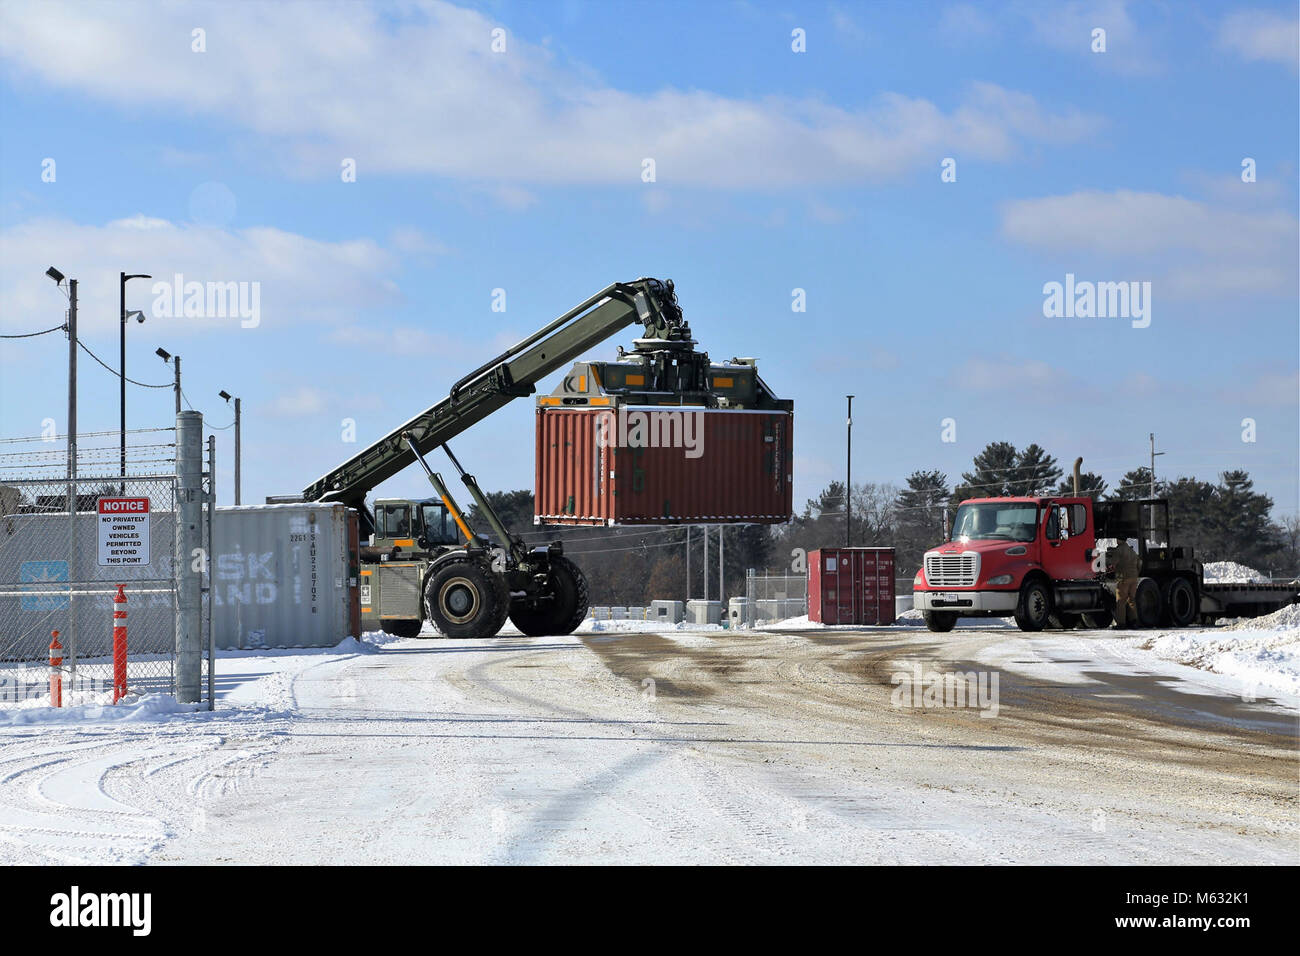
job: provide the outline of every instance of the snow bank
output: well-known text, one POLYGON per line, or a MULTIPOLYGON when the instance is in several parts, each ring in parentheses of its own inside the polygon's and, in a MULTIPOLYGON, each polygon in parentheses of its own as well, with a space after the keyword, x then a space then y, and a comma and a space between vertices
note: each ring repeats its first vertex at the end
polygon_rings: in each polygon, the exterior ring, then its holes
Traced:
POLYGON ((1196 667, 1240 680, 1244 691, 1254 688, 1275 690, 1290 694, 1300 694, 1300 605, 1290 605, 1264 617, 1241 620, 1229 626, 1209 631, 1181 631, 1165 633, 1145 640, 1138 646, 1164 659, 1196 667))
POLYGON ((1246 566, 1230 561, 1209 562, 1204 565, 1204 580, 1208 583, 1267 583, 1269 578, 1260 572, 1246 566))
POLYGON ((81 692, 66 695, 63 708, 50 707, 50 696, 31 698, 0 710, 0 726, 93 722, 136 723, 166 721, 178 714, 193 714, 201 709, 206 711, 206 705, 180 704, 170 695, 157 694, 139 695, 129 694, 116 704, 112 704, 111 693, 96 693, 81 692))

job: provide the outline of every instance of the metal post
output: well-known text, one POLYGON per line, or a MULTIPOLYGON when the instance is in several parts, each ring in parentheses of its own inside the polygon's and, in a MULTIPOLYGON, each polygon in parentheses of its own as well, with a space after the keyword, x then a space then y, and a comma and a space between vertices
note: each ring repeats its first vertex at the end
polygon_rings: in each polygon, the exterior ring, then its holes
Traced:
POLYGON ((1159 455, 1163 455, 1165 452, 1156 452, 1154 444, 1154 433, 1149 433, 1150 447, 1150 498, 1156 498, 1155 458, 1159 455))
POLYGON ((119 314, 120 336, 119 388, 120 392, 120 473, 121 479, 120 494, 124 496, 126 492, 125 478, 126 474, 126 415, 125 411, 126 391, 126 323, 125 290, 127 277, 125 272, 120 272, 120 309, 119 314))
POLYGON ((689 524, 685 526, 686 535, 685 546, 685 554, 686 568, 685 572, 686 586, 685 601, 690 602, 690 582, 691 578, 690 571, 690 563, 691 527, 689 524))
POLYGON ((724 533, 725 527, 719 524, 718 528, 719 544, 718 549, 719 553, 718 557, 719 577, 719 600, 725 604, 726 600, 724 577, 724 533))
POLYGON ((703 524, 703 547, 704 551, 703 564, 703 586, 704 588, 703 599, 706 603, 709 599, 709 584, 708 580, 709 562, 708 546, 709 542, 708 526, 703 524))
POLYGON ((175 377, 174 387, 175 397, 175 413, 179 416, 182 410, 181 375, 181 360, 178 355, 173 357, 175 377))
MULTIPOLYGON (((78 581, 77 526, 77 386, 78 317, 78 280, 72 278, 69 282, 69 394, 67 452, 68 491, 67 498, 70 524, 69 581, 78 581)), ((77 664, 78 632, 76 624, 76 595, 72 593, 69 597, 69 611, 66 641, 69 688, 74 690, 77 664)))
POLYGON ((214 677, 214 635, 212 627, 213 602, 211 562, 213 558, 213 514, 217 501, 215 484, 216 462, 215 435, 210 435, 208 439, 208 494, 206 502, 206 545, 204 567, 206 574, 206 584, 203 589, 207 596, 205 619, 207 634, 207 679, 208 711, 215 710, 214 677))
POLYGON ((851 441, 852 419, 852 403, 854 395, 846 395, 848 407, 846 430, 846 533, 845 547, 851 547, 851 524, 852 520, 851 511, 851 493, 852 489, 851 478, 851 441))
POLYGON ((201 698, 201 598, 202 576, 193 559, 195 554, 202 546, 203 465, 202 456, 202 416, 200 412, 188 411, 177 414, 176 434, 178 493, 174 566, 176 570, 177 605, 175 698, 181 703, 198 703, 201 698))
POLYGON ((235 412, 234 431, 234 448, 235 454, 234 477, 234 503, 238 506, 241 502, 241 398, 235 398, 234 403, 235 412))

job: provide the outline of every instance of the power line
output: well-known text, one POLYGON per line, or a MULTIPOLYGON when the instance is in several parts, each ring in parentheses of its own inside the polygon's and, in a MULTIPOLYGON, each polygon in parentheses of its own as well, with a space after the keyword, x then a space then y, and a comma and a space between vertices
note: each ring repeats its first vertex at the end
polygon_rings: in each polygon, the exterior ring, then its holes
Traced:
POLYGON ((42 331, 22 334, 10 334, 0 335, 0 338, 7 339, 17 339, 34 337, 48 334, 55 331, 66 330, 68 325, 64 324, 47 329, 42 331))
POLYGON ((121 375, 121 373, 113 369, 92 352, 79 338, 76 343, 93 359, 100 365, 116 377, 125 378, 125 382, 142 387, 158 389, 163 388, 170 388, 174 387, 172 383, 158 385, 140 382, 121 375))

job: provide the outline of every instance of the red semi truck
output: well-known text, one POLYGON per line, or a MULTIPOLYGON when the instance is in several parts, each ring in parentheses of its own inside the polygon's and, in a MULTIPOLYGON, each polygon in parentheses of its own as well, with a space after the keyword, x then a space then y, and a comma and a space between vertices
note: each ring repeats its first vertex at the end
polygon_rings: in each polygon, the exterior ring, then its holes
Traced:
POLYGON ((914 580, 914 602, 931 631, 949 632, 961 617, 1014 617, 1022 631, 1039 631, 1046 627, 1106 627, 1113 621, 1115 582, 1098 551, 1098 539, 1135 540, 1141 566, 1135 602, 1140 627, 1182 626, 1212 622, 1216 617, 1259 616, 1298 600, 1296 584, 1206 583, 1202 566, 1189 547, 1172 545, 1166 499, 1099 501, 1077 496, 977 498, 959 504, 950 541, 926 553, 914 580))

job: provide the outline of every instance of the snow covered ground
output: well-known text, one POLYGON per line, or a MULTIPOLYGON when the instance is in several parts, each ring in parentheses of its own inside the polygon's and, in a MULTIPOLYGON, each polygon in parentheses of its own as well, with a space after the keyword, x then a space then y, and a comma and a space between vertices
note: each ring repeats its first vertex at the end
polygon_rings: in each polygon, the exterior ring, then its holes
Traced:
MULTIPOLYGON (((1138 728, 1131 758, 1109 736, 1081 746, 1076 694, 1095 686, 1096 707, 1179 686, 1175 710, 1234 712, 1242 700, 1238 678, 1196 669, 1139 647, 1142 635, 1076 631, 1028 638, 1002 622, 972 621, 945 637, 965 658, 993 666, 1035 688, 1059 679, 1065 696, 1038 701, 1072 745, 1037 738, 1044 717, 1017 724, 1014 696, 1000 720, 944 723, 937 714, 901 715, 853 663, 864 650, 911 641, 927 655, 936 647, 926 632, 908 628, 821 628, 802 618, 751 631, 658 626, 644 622, 592 622, 572 637, 531 639, 508 633, 493 641, 395 640, 375 633, 325 650, 223 652, 218 661, 218 709, 196 712, 162 696, 132 698, 114 707, 88 702, 58 711, 31 705, 0 710, 0 863, 317 862, 1155 862, 1296 860, 1278 848, 1278 823, 1260 824, 1231 802, 1262 798, 1216 790, 1214 769, 1194 761, 1169 780, 1146 772, 1153 734, 1169 734, 1159 752, 1168 760, 1203 734, 1138 728), (1197 787, 1174 786, 1186 774, 1207 774, 1197 787), (1111 815, 1104 836, 1096 830, 1098 807, 1111 815)), ((1300 706, 1283 697, 1249 706, 1266 730, 1277 706, 1300 706)), ((1215 748, 1228 759, 1248 760, 1263 744, 1215 748)), ((1223 641, 1237 631, 1179 633, 1223 641)), ((1099 726, 1125 727, 1131 719, 1105 717, 1099 726)))
POLYGON ((1244 694, 1276 692, 1294 696, 1300 694, 1300 605, 1293 604, 1264 617, 1239 620, 1220 628, 1176 630, 1142 638, 1137 646, 1159 658, 1206 670, 1232 679, 1244 694))

